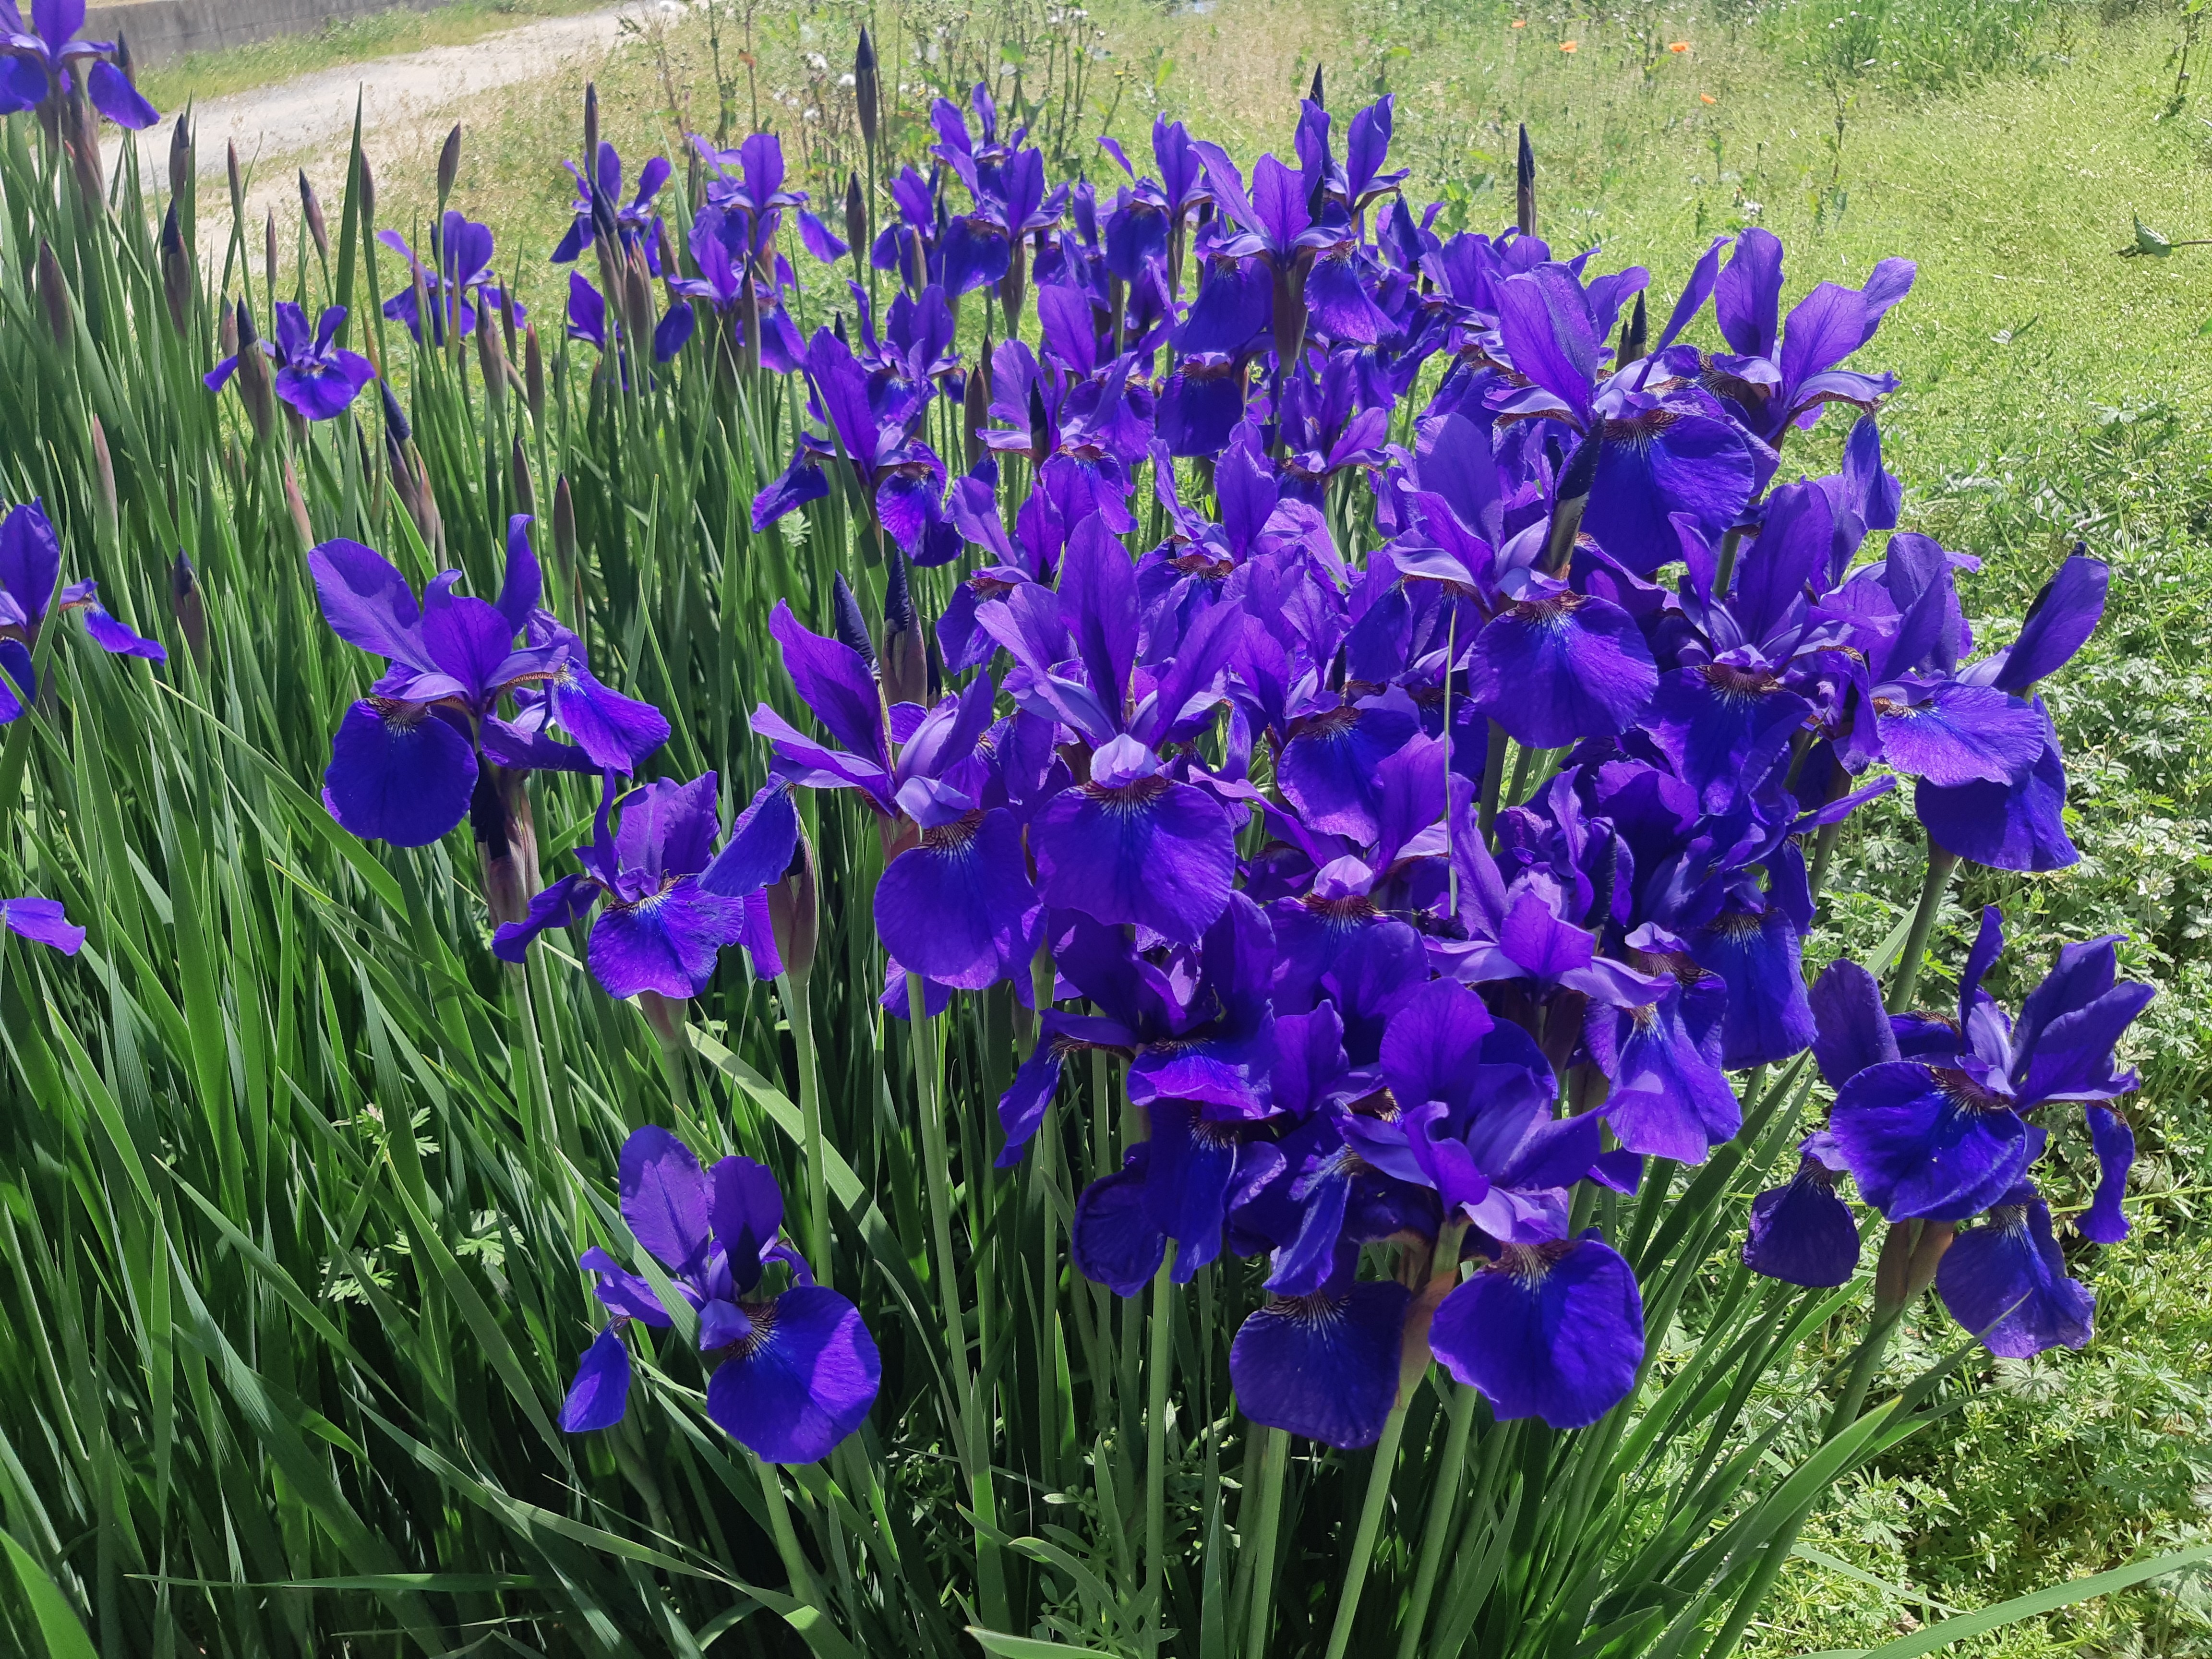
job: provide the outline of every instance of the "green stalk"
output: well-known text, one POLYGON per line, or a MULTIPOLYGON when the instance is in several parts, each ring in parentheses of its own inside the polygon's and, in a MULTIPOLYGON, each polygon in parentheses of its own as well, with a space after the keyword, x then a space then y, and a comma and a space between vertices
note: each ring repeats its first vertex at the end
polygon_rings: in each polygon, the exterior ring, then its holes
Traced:
POLYGON ((1940 908, 1949 878, 1959 860, 1958 855, 1938 847, 1930 838, 1923 885, 1886 1001, 1889 1011, 1895 1013, 1910 1008, 1921 968, 1927 942, 1940 908))
POLYGON ((1376 1449, 1324 1659, 1344 1659, 1351 1638, 1359 1601, 1388 1499, 1399 1445, 1403 1431, 1407 1407, 1401 1401, 1392 1406, 1376 1449))
POLYGON ((1488 723, 1488 744, 1478 807, 1478 828, 1486 844, 1491 841, 1504 778, 1506 754, 1510 740, 1504 727, 1493 720, 1488 723))
POLYGON ((1170 1240, 1153 1282, 1152 1324, 1148 1367, 1146 1512, 1147 1595, 1151 1610, 1150 1651, 1159 1652, 1165 1620, 1165 1526, 1164 1513, 1166 1466, 1165 1420, 1173 1344, 1172 1273, 1176 1253, 1176 1241, 1170 1240))
POLYGON ((794 1047, 806 1146, 809 1229, 809 1259, 819 1284, 831 1285, 831 1246, 826 1167, 822 1133, 819 1066, 812 1035, 811 1003, 806 979, 795 979, 787 972, 778 978, 778 988, 794 1047))
POLYGON ((1447 1536, 1460 1479, 1464 1466, 1478 1391, 1465 1384, 1455 1384, 1449 1409, 1447 1440, 1422 1534, 1422 1545, 1410 1601, 1403 1616, 1398 1659, 1416 1659, 1447 1536))
POLYGON ((825 1614, 829 1612, 824 1598, 797 1537, 777 1468, 756 1456, 755 1462, 769 1518, 772 1535, 796 1597, 825 1614))
MULTIPOLYGON (((1286 1477, 1288 1431, 1273 1427, 1263 1430, 1259 1489, 1254 1495, 1259 1505, 1255 1525, 1244 1542, 1249 1554, 1247 1567, 1252 1580, 1251 1601, 1246 1632, 1246 1659, 1264 1659, 1267 1644, 1276 1545, 1286 1477)), ((1238 1527, 1244 1531, 1241 1505, 1238 1527)))
POLYGON ((1004 1565, 993 1536, 996 1521, 989 1453, 989 1414, 977 1396, 975 1378, 969 1366, 951 1227, 951 1198, 947 1137, 939 1089, 939 1068, 934 1021, 927 1015, 926 984, 919 973, 908 973, 908 1011, 933 1239, 956 1401, 954 1430, 969 1483, 971 1504, 975 1514, 977 1573, 985 1615, 995 1628, 1006 1629, 1007 1619, 1004 1565))

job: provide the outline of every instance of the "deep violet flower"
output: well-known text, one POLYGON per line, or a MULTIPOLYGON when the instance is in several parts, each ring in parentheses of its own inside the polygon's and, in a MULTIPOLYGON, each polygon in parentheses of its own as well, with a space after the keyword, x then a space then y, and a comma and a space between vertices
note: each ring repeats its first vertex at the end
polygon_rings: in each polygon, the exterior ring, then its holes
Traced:
MULTIPOLYGON (((385 302, 384 316, 403 322, 418 342, 426 338, 417 289, 431 308, 428 337, 429 343, 443 345, 448 329, 465 338, 477 327, 481 308, 500 309, 506 302, 492 273, 493 237, 488 226, 467 220, 459 210, 448 210, 430 234, 431 261, 427 266, 395 230, 379 231, 377 240, 408 259, 413 280, 385 302)), ((514 308, 518 322, 526 314, 518 301, 514 308)))
MULTIPOLYGON (((336 338, 349 313, 343 306, 324 308, 311 335, 303 308, 286 301, 276 305, 276 340, 260 340, 260 346, 276 362, 275 385, 278 395, 308 422, 328 420, 345 410, 377 373, 366 356, 336 345, 336 338)), ((220 391, 238 368, 236 356, 223 359, 204 380, 210 391, 220 391)))
POLYGON ((0 57, 7 60, 0 74, 0 116, 28 108, 59 96, 73 76, 82 76, 87 94, 94 107, 118 125, 143 131, 161 118, 115 62, 116 43, 75 38, 86 21, 85 0, 31 0, 31 26, 27 29, 14 0, 0 0, 0 57))
POLYGON ((0 900, 0 927, 27 939, 52 947, 64 955, 76 956, 86 938, 86 929, 68 923, 60 902, 40 897, 27 896, 0 900))
POLYGON ((368 696, 350 705, 336 734, 323 797, 333 817, 354 835, 412 847, 436 842, 471 813, 483 761, 515 769, 629 771, 667 738, 669 725, 658 710, 608 690, 590 673, 580 641, 537 606, 543 580, 521 516, 510 524, 507 573, 496 602, 456 593, 458 570, 434 577, 419 600, 399 571, 371 548, 340 538, 313 549, 308 560, 325 619, 339 637, 388 663, 368 696), (548 719, 576 740, 572 748, 544 735, 548 719), (498 714, 503 697, 518 699, 514 720, 498 714))
POLYGON ((780 969, 764 889, 788 868, 796 846, 799 823, 787 789, 774 785, 763 789, 738 821, 728 845, 714 855, 716 775, 711 772, 685 785, 661 778, 617 799, 617 773, 608 771, 591 846, 575 854, 585 871, 564 878, 532 897, 527 920, 500 926, 492 947, 501 960, 520 963, 531 942, 545 929, 580 922, 605 901, 591 934, 587 959, 592 974, 610 996, 620 1000, 649 991, 681 1001, 703 991, 722 946, 744 943, 765 978, 780 969), (610 831, 611 815, 619 808, 620 829, 610 831))
POLYGON ((0 522, 0 726, 21 717, 38 695, 33 654, 40 629, 51 609, 82 611, 91 641, 110 653, 139 657, 157 663, 167 660, 165 647, 138 635, 97 604, 95 582, 89 579, 58 587, 61 554, 58 538, 40 501, 15 506, 0 522))
POLYGON ((1634 1271, 1620 1255, 1591 1233, 1577 1239, 1501 1247, 1498 1258, 1453 1291, 1438 1307, 1430 1338, 1433 1352, 1458 1381, 1482 1390, 1498 1419, 1538 1417, 1555 1429, 1581 1428, 1595 1422, 1628 1395, 1644 1358, 1644 1308, 1634 1271))
POLYGON ((623 202, 623 167, 614 144, 601 141, 590 176, 571 161, 562 163, 576 181, 578 194, 570 226, 549 258, 556 265, 573 262, 592 244, 599 218, 611 219, 615 240, 625 252, 634 248, 641 252, 653 276, 661 276, 659 250, 661 221, 653 210, 655 200, 672 176, 672 163, 656 154, 641 168, 635 197, 629 203, 623 202))
MULTIPOLYGON (((2117 979, 2117 935, 2065 946, 2051 971, 2024 1002, 2016 1024, 1980 987, 2002 947, 2002 919, 1990 907, 1962 976, 1957 1024, 1917 1017, 1898 1031, 1862 994, 1847 1006, 1856 1047, 1883 1057, 1857 1071, 1840 1089, 1830 1127, 1835 1146, 1863 1197, 1887 1218, 1960 1222, 2005 1200, 2042 1150, 2049 1128, 2028 1116, 2049 1103, 2107 1102, 2137 1087, 2136 1073, 2115 1070, 2112 1048, 2154 994, 2152 986, 2117 979)), ((2125 1158, 2114 1139, 2100 1153, 2125 1158)))
POLYGON ((1953 1317, 1999 1357, 2025 1358, 2054 1346, 2081 1348, 2094 1332, 2094 1296, 2068 1273, 2053 1234, 2049 1208, 2032 1184, 2022 1181, 1991 1206, 1981 1224, 1961 1231, 1947 1249, 1936 1270, 1936 1288, 1953 1317))
MULTIPOLYGON (((620 1208, 633 1236, 665 1269, 712 1372, 707 1389, 707 1413, 714 1422, 767 1463, 805 1463, 824 1457, 861 1425, 877 1395, 882 1366, 874 1342, 852 1303, 815 1282, 805 1261, 781 1235, 784 1201, 770 1171, 747 1158, 729 1156, 704 1170, 690 1148, 664 1129, 647 1126, 630 1135, 621 1157, 620 1208), (787 1288, 771 1295, 767 1289, 772 1267, 788 1273, 787 1288)), ((672 1310, 645 1277, 629 1272, 605 1249, 595 1246, 580 1257, 580 1266, 601 1276, 596 1295, 615 1316, 583 1356, 560 1418, 564 1431, 581 1432, 611 1427, 624 1416, 633 1368, 621 1328, 631 1320, 656 1329, 672 1326, 672 1310)))
POLYGON ((1844 1165, 1830 1136, 1821 1133, 1807 1137, 1799 1147, 1799 1170, 1789 1182, 1760 1193, 1754 1200, 1741 1259, 1747 1267, 1764 1276, 1804 1286, 1831 1287, 1846 1284, 1856 1269, 1862 1242, 1856 1221, 1836 1189, 1844 1165))

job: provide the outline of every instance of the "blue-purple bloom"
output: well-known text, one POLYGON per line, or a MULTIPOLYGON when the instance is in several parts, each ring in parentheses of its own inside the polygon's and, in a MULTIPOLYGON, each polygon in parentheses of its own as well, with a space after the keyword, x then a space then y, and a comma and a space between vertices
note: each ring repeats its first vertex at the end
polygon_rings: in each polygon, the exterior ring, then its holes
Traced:
POLYGON ((15 0, 0 0, 0 116, 58 100, 76 76, 82 76, 85 91, 94 106, 118 125, 143 131, 161 118, 115 63, 116 43, 76 38, 87 20, 85 0, 33 0, 28 28, 15 0))
POLYGON ((86 929, 69 923, 60 902, 42 897, 27 896, 0 900, 0 928, 36 943, 46 945, 68 956, 76 955, 86 938, 86 929))
MULTIPOLYGON (((336 345, 337 335, 347 319, 347 308, 335 306, 324 308, 311 334, 303 308, 287 301, 276 304, 276 339, 258 341, 260 347, 276 362, 275 385, 277 394, 307 422, 328 420, 344 411, 377 374, 366 356, 336 345)), ((222 359, 204 379, 210 390, 219 392, 237 370, 237 356, 222 359)))
POLYGON ((656 709, 611 691, 591 674, 580 641, 538 605, 543 579, 528 540, 526 517, 510 526, 507 574, 496 601, 485 601, 457 592, 458 570, 434 577, 419 599, 400 573, 373 549, 341 538, 313 549, 308 560, 325 618, 338 636, 388 664, 368 696, 350 705, 335 737, 323 797, 334 817, 353 834, 410 848, 434 842, 487 802, 477 800, 483 763, 509 769, 628 772, 666 738, 670 727, 656 709), (547 722, 557 723, 575 742, 564 744, 546 735, 547 722))
POLYGON ((634 1238, 660 1263, 681 1302, 668 1304, 649 1282, 597 1246, 583 1253, 579 1266, 600 1276, 596 1295, 614 1316, 582 1358, 561 1416, 564 1431, 585 1432, 614 1426, 626 1412, 633 1369, 622 1328, 633 1320, 650 1328, 668 1328, 680 1312, 711 1372, 707 1387, 707 1414, 766 1463, 807 1463, 823 1458, 864 1422, 879 1387, 882 1364, 860 1314, 845 1297, 815 1283, 806 1262, 781 1236, 783 1200, 771 1171, 749 1158, 731 1155, 703 1170, 690 1149, 665 1129, 647 1126, 631 1133, 621 1158, 619 1207, 634 1238), (786 1288, 769 1294, 771 1272, 787 1279, 786 1288))
POLYGON ((532 896, 526 920, 501 924, 494 937, 494 954, 519 964, 539 933, 583 921, 603 903, 591 933, 587 960, 592 974, 610 996, 620 1000, 650 992, 679 1001, 702 992, 724 945, 746 945, 763 978, 780 969, 763 889, 783 874, 793 855, 799 825, 787 791, 774 785, 763 791, 740 818, 727 846, 715 855, 717 777, 711 772, 685 785, 660 778, 617 799, 615 771, 605 772, 592 842, 574 854, 584 871, 564 878, 532 896))
POLYGON ((61 556, 58 538, 40 501, 15 506, 0 521, 0 726, 13 722, 29 708, 39 692, 33 658, 39 631, 50 609, 82 611, 91 641, 112 654, 137 657, 156 663, 166 661, 166 649, 157 642, 140 635, 99 605, 94 580, 88 579, 58 587, 61 556))

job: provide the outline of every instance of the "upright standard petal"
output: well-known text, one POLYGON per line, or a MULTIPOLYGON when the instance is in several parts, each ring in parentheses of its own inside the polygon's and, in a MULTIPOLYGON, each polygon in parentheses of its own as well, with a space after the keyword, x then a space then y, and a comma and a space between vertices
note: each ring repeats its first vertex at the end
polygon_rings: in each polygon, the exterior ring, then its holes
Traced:
POLYGON ((621 1212, 635 1237, 673 1273, 694 1275, 703 1268, 711 1239, 709 1221, 712 1185, 690 1147, 665 1129, 650 1124, 631 1133, 620 1155, 619 1187, 621 1212))

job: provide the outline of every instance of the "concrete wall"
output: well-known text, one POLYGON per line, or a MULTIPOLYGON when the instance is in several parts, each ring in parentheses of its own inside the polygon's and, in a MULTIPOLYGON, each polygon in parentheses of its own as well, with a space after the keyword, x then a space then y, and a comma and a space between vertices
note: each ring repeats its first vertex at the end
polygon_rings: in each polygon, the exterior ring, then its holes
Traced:
POLYGON ((436 0, 119 0, 118 3, 89 4, 82 35, 95 40, 113 40, 120 33, 127 38, 135 63, 148 64, 170 60, 187 53, 233 47, 283 34, 313 30, 328 21, 406 6, 420 9, 436 0))

